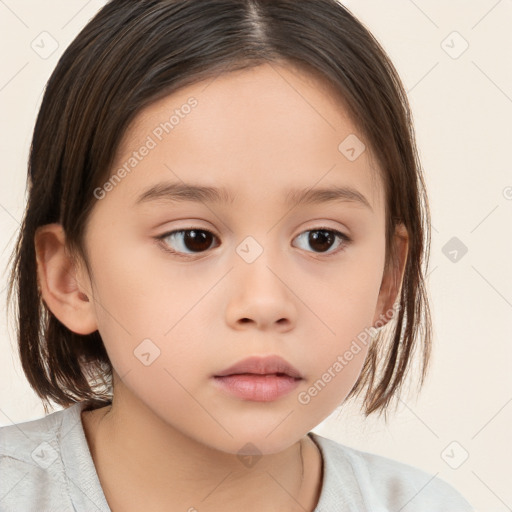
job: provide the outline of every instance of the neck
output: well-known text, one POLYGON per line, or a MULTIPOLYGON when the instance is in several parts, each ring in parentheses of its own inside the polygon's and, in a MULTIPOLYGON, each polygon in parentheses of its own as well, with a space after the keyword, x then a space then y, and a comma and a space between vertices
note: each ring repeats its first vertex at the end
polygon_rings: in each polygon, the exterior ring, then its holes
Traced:
POLYGON ((220 451, 185 435, 145 409, 133 413, 133 408, 125 408, 117 401, 111 405, 92 411, 84 411, 82 416, 84 428, 101 485, 111 510, 171 510, 191 510, 212 511, 221 509, 226 512, 242 509, 246 512, 263 510, 268 511, 312 511, 318 502, 322 478, 322 462, 320 453, 314 442, 307 435, 281 452, 251 457, 220 451))

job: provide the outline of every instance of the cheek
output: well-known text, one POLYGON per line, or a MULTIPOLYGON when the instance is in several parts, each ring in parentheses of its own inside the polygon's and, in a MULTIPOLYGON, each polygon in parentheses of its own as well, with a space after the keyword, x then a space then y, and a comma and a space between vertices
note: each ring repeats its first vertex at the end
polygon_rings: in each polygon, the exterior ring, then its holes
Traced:
POLYGON ((344 402, 360 375, 372 340, 371 320, 374 310, 375 294, 372 288, 359 287, 343 297, 338 293, 324 292, 323 296, 318 298, 318 306, 322 305, 321 314, 322 323, 317 322, 316 333, 312 332, 309 342, 305 344, 302 359, 310 363, 310 372, 307 381, 297 394, 297 401, 301 406, 303 414, 311 423, 310 428, 314 428, 344 402))
POLYGON ((208 297, 202 298, 218 277, 201 278, 198 272, 181 265, 170 265, 167 255, 149 242, 145 244, 137 243, 124 247, 119 243, 108 244, 103 240, 103 250, 96 253, 96 260, 93 265, 95 282, 94 293, 94 304, 99 331, 111 360, 120 375, 141 364, 142 359, 154 360, 154 366, 163 365, 172 370, 175 361, 179 358, 183 366, 185 360, 200 352, 200 344, 204 342, 204 334, 208 329, 208 324, 201 326, 200 319, 204 317, 201 302, 210 304, 208 297))
MULTIPOLYGON (((371 340, 373 318, 376 310, 382 275, 383 262, 367 253, 354 255, 349 262, 347 258, 337 271, 331 271, 331 279, 321 283, 321 286, 312 286, 313 283, 304 283, 304 290, 308 290, 306 303, 315 316, 315 321, 309 322, 310 328, 309 332, 310 342, 304 346, 305 352, 302 357, 310 357, 314 362, 316 378, 321 380, 333 393, 332 398, 337 399, 334 395, 345 396, 350 390, 360 374, 371 340)), ((329 392, 323 394, 326 400, 330 400, 327 396, 329 392)))
POLYGON ((373 318, 377 305, 382 278, 383 261, 378 257, 373 256, 378 252, 354 251, 337 265, 329 268, 328 276, 323 274, 320 282, 316 283, 311 282, 304 285, 303 296, 307 298, 306 302, 324 324, 323 330, 327 341, 330 337, 334 343, 344 340, 348 340, 357 335, 360 330, 371 326, 373 318))
POLYGON ((97 241, 98 247, 102 247, 95 255, 94 269, 95 287, 100 305, 97 309, 98 315, 108 323, 119 322, 118 328, 123 328, 135 337, 146 336, 156 331, 161 335, 163 330, 168 329, 177 316, 184 313, 192 298, 198 299, 197 281, 192 274, 188 275, 184 272, 185 266, 171 263, 170 258, 150 239, 142 240, 126 234, 124 239, 120 238, 115 244, 106 235, 97 241))

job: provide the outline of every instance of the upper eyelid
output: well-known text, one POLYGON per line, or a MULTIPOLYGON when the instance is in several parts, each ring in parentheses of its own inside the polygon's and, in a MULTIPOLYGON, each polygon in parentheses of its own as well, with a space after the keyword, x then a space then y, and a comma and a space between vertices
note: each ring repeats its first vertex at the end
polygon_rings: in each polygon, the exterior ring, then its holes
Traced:
MULTIPOLYGON (((165 232, 158 236, 157 238, 163 238, 172 234, 184 232, 193 230, 209 232, 218 238, 220 238, 215 231, 210 228, 205 228, 197 226, 185 226, 185 227, 173 229, 165 232)), ((337 228, 329 226, 321 225, 317 225, 319 226, 310 227, 302 230, 293 237, 295 238, 299 235, 309 231, 325 230, 328 231, 336 232, 350 239, 350 236, 341 228, 337 228)))
MULTIPOLYGON (((170 234, 178 231, 197 230, 208 231, 218 236, 216 228, 208 227, 203 227, 199 224, 204 222, 203 220, 191 218, 189 219, 182 218, 184 219, 176 219, 176 222, 182 221, 186 223, 183 227, 178 227, 174 229, 170 229, 163 234, 170 234)), ((311 226, 303 229, 296 234, 304 233, 302 232, 307 231, 322 229, 334 231, 338 231, 348 237, 350 230, 345 226, 328 226, 327 222, 335 222, 339 224, 344 224, 332 219, 328 220, 315 220, 309 221, 315 223, 311 226)), ((210 227, 212 225, 208 222, 207 223, 210 227)))

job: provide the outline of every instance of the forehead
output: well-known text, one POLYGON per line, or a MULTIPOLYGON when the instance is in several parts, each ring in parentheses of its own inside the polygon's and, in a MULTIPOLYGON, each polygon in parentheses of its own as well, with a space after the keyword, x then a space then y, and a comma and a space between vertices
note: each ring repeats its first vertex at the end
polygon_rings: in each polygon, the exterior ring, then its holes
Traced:
POLYGON ((345 185, 361 191, 376 212, 382 205, 382 187, 378 186, 378 172, 367 145, 365 150, 364 137, 350 119, 342 97, 333 87, 319 76, 290 66, 273 63, 224 74, 183 88, 155 102, 141 111, 128 128, 117 152, 111 176, 121 168, 129 171, 112 196, 134 205, 141 191, 165 181, 194 183, 227 189, 231 198, 260 201, 265 197, 283 201, 291 196, 284 191, 332 185, 345 185), (142 151, 145 146, 152 149, 142 151))

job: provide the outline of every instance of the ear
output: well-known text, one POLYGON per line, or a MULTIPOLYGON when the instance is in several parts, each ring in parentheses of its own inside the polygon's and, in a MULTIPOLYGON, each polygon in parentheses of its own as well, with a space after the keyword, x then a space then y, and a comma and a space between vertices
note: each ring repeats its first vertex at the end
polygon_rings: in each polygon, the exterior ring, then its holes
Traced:
POLYGON ((396 228, 393 242, 395 249, 395 255, 391 259, 388 266, 385 268, 382 281, 375 313, 372 326, 378 321, 377 328, 386 325, 392 317, 393 310, 392 308, 400 292, 407 259, 409 240, 407 230, 401 222, 396 228))
POLYGON ((58 320, 73 332, 83 335, 89 334, 97 330, 97 325, 92 300, 92 293, 85 288, 85 283, 89 283, 88 275, 80 269, 75 268, 75 264, 69 254, 65 245, 65 234, 61 224, 48 224, 38 228, 34 236, 37 265, 38 282, 44 302, 58 320))

